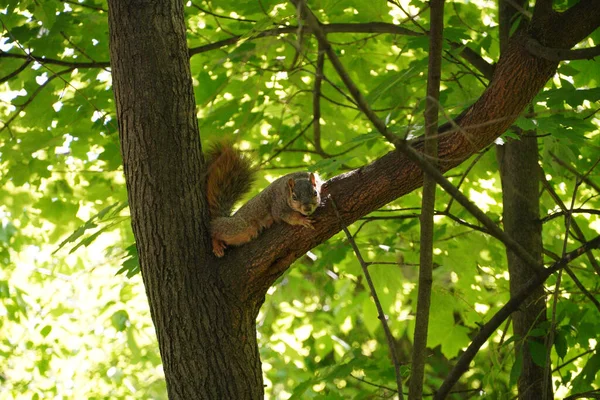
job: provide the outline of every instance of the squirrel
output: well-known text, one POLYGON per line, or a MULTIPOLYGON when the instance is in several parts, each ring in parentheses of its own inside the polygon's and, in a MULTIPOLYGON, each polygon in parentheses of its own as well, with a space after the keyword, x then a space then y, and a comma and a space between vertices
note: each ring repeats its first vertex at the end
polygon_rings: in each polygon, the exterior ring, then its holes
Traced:
POLYGON ((256 238, 262 230, 269 227, 275 222, 284 222, 290 225, 298 225, 313 229, 313 220, 310 216, 320 204, 321 199, 320 195, 322 182, 318 175, 310 172, 295 172, 279 178, 246 203, 232 216, 231 212, 234 204, 250 190, 256 171, 247 158, 229 142, 224 141, 213 144, 207 153, 207 199, 209 204, 212 246, 213 253, 218 257, 223 257, 226 246, 239 246, 256 238))

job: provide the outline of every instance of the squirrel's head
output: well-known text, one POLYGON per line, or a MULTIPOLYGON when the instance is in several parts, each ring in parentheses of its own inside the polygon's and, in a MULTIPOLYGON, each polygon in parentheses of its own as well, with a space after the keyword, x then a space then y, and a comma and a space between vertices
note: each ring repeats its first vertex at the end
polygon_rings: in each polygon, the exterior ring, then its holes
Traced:
POLYGON ((292 209, 301 213, 302 214, 307 216, 312 214, 318 206, 320 202, 320 186, 317 178, 314 173, 310 173, 309 177, 296 179, 290 178, 287 183, 289 192, 288 200, 288 204, 292 209))

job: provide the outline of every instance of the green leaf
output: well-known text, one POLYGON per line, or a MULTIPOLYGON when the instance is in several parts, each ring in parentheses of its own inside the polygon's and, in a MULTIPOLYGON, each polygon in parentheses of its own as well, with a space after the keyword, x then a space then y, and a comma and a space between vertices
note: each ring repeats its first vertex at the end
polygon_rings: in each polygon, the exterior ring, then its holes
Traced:
POLYGON ((568 350, 568 346, 567 339, 565 333, 562 329, 556 331, 554 345, 556 351, 559 358, 564 359, 566 355, 568 350))
POLYGON ((47 337, 50 332, 51 332, 53 326, 47 325, 40 331, 40 333, 43 337, 47 337))
POLYGON ((128 313, 124 310, 119 310, 112 314, 111 319, 112 326, 120 332, 125 330, 130 325, 130 321, 128 313))
POLYGON ((522 352, 518 352, 514 363, 512 367, 510 372, 510 376, 509 385, 513 388, 517 383, 522 371, 523 365, 523 356, 522 352))
POLYGON ((544 367, 546 363, 546 359, 547 351, 546 347, 544 344, 534 340, 528 340, 527 342, 529 351, 531 355, 533 361, 537 366, 544 367))

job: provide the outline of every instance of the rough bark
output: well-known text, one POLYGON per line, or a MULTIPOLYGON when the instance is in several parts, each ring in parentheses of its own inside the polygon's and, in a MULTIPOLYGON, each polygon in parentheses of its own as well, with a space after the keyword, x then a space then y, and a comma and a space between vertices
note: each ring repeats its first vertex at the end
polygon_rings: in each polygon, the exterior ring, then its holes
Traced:
MULTIPOLYGON (((537 141, 535 135, 523 136, 520 141, 514 141, 498 148, 503 194, 503 223, 506 233, 523 245, 535 259, 541 263, 543 247, 541 233, 542 227, 539 214, 539 171, 537 141)), ((528 300, 512 315, 514 333, 523 340, 517 341, 516 354, 523 357, 522 370, 518 380, 519 399, 527 400, 542 399, 545 368, 537 365, 533 362, 528 343, 535 340, 544 346, 544 338, 526 337, 532 328, 547 320, 546 311, 546 298, 543 285, 533 290, 528 300)), ((511 297, 516 295, 528 282, 531 277, 531 272, 527 265, 511 251, 507 251, 508 266, 510 277, 510 289, 511 297)), ((547 392, 552 399, 551 380, 547 379, 547 392)))
POLYGON ((186 41, 183 8, 181 1, 135 1, 111 0, 109 16, 111 61, 123 160, 134 234, 140 257, 141 270, 157 335, 170 399, 257 399, 263 396, 262 375, 257 345, 255 319, 258 309, 257 303, 243 303, 220 284, 211 261, 206 206, 201 179, 203 163, 196 117, 186 41))
MULTIPOLYGON (((539 213, 539 173, 537 140, 534 132, 529 132, 516 141, 509 141, 505 145, 497 147, 497 154, 503 191, 503 224, 506 233, 525 248, 538 263, 542 262, 543 246, 541 232, 542 226, 539 213)), ((531 296, 512 316, 514 334, 522 339, 516 342, 515 356, 522 359, 522 369, 518 379, 517 386, 519 399, 526 400, 542 399, 544 393, 548 393, 548 398, 552 398, 552 386, 546 369, 534 363, 529 347, 530 341, 536 341, 544 346, 544 339, 539 337, 528 337, 528 332, 547 320, 546 311, 546 299, 543 286, 533 289, 531 296), (544 381, 547 387, 544 391, 544 381)), ((531 276, 531 271, 521 258, 508 249, 506 250, 510 280, 510 296, 514 298, 528 282, 531 276)), ((509 37, 510 28, 517 11, 509 2, 499 0, 500 46, 503 52, 509 37)), ((539 0, 534 11, 535 19, 542 19, 553 13, 551 5, 539 0)), ((518 0, 517 4, 521 7, 525 4, 525 0, 518 0)))

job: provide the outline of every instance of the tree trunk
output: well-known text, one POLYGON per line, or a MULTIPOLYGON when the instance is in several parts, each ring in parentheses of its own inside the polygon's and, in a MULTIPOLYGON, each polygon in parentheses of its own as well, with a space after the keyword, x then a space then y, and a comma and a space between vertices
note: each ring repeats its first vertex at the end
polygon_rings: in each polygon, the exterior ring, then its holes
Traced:
MULTIPOLYGON (((511 140, 502 146, 497 146, 497 154, 503 191, 503 222, 506 233, 530 252, 533 258, 541 264, 543 247, 541 232, 542 226, 539 216, 539 172, 537 140, 533 131, 522 135, 519 141, 511 140)), ((550 377, 544 378, 548 371, 534 363, 530 352, 529 343, 535 341, 543 346, 544 340, 537 337, 527 337, 531 329, 547 320, 544 288, 540 285, 518 311, 512 315, 514 334, 522 338, 516 342, 515 355, 518 359, 522 359, 522 368, 517 384, 519 399, 524 400, 543 399, 543 392, 552 398, 552 386, 550 377), (543 390, 544 381, 548 384, 547 392, 543 390)), ((512 252, 507 249, 507 257, 510 280, 510 293, 513 298, 529 280, 531 273, 530 267, 512 252)), ((501 51, 504 52, 509 41, 509 33, 518 11, 511 4, 498 0, 499 14, 500 42, 501 51)), ((542 18, 546 15, 552 15, 551 2, 549 8, 537 4, 536 17, 542 18)), ((526 0, 517 0, 515 4, 524 7, 526 0)), ((525 23, 521 22, 521 29, 526 29, 525 23)))
POLYGON ((207 213, 202 176, 203 164, 191 80, 182 1, 135 1, 111 0, 109 17, 111 64, 123 159, 134 234, 140 258, 141 270, 158 339, 170 399, 258 399, 263 397, 262 374, 257 344, 255 320, 261 302, 240 301, 231 290, 221 283, 210 252, 207 213))

